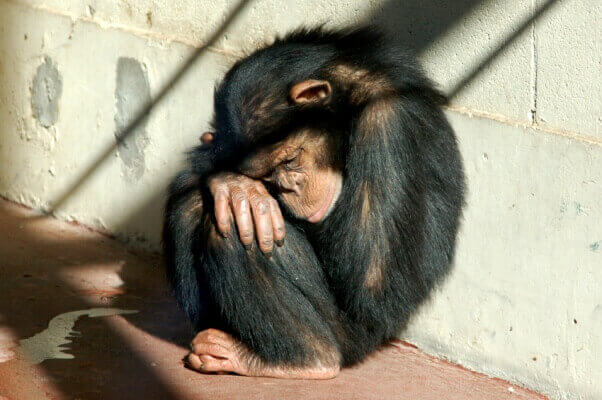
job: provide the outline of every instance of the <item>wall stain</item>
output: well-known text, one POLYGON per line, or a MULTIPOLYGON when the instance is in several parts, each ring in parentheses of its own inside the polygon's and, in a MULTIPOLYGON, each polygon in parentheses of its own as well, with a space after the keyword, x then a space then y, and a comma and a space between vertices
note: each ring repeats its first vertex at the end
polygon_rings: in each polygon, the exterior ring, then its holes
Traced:
POLYGON ((600 241, 597 241, 589 245, 590 250, 594 252, 595 252, 599 249, 600 245, 600 241))
POLYGON ((145 167, 145 156, 144 151, 149 142, 148 135, 146 129, 148 118, 144 119, 133 132, 123 132, 129 123, 135 119, 140 111, 151 101, 150 88, 146 71, 143 65, 134 58, 120 57, 117 64, 116 87, 115 91, 116 107, 115 123, 116 127, 115 136, 118 146, 117 151, 122 162, 124 174, 129 181, 136 181, 142 177, 145 167))
POLYGON ((62 92, 62 78, 52 59, 45 55, 44 61, 37 69, 33 81, 31 92, 31 105, 34 118, 44 127, 48 128, 55 124, 58 118, 59 112, 59 102, 62 92))

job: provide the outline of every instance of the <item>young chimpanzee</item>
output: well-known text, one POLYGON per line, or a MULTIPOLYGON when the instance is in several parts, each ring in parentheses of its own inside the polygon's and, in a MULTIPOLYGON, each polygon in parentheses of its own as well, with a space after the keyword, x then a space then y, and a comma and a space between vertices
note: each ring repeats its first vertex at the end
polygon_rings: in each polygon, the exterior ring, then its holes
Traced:
POLYGON ((190 166, 173 181, 165 215, 164 242, 169 276, 177 298, 198 332, 188 359, 190 366, 203 372, 233 372, 242 375, 321 379, 334 377, 341 368, 358 362, 401 331, 412 313, 450 268, 463 201, 464 177, 455 136, 440 107, 446 98, 433 88, 413 58, 373 28, 350 31, 299 30, 235 63, 215 92, 214 132, 203 135, 202 144, 190 152, 190 166))

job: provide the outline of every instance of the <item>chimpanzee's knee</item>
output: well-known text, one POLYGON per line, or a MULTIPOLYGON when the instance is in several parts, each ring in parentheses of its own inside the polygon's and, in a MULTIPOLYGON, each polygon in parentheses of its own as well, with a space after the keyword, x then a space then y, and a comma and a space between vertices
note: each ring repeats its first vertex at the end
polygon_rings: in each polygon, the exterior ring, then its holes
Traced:
POLYGON ((339 312, 320 264, 304 234, 291 224, 286 224, 287 236, 282 246, 275 247, 271 257, 266 257, 255 243, 247 250, 241 243, 235 230, 231 235, 223 236, 213 226, 207 226, 203 268, 210 292, 218 308, 223 324, 222 328, 244 343, 263 360, 269 363, 283 363, 293 365, 338 365, 340 360, 337 332, 342 331, 338 321, 339 312))

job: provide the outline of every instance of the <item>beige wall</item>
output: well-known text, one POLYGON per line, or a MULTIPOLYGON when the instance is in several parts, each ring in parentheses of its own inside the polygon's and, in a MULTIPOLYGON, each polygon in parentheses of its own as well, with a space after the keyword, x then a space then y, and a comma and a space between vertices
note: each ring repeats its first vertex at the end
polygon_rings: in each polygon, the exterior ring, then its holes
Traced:
POLYGON ((148 100, 155 97, 178 69, 223 23, 233 2, 196 0, 156 1, 0 0, 0 195, 36 208, 51 209, 69 192, 54 214, 115 233, 122 239, 158 249, 164 189, 182 163, 184 150, 197 142, 211 115, 213 85, 238 55, 303 23, 323 22, 334 27, 371 21, 394 30, 397 40, 416 49, 430 74, 454 98, 448 114, 458 134, 469 180, 469 195, 454 273, 403 335, 424 349, 472 368, 522 384, 559 399, 602 397, 602 205, 602 173, 600 3, 596 1, 558 0, 540 16, 536 11, 547 4, 542 0, 483 0, 330 1, 250 0, 231 27, 206 51, 126 143, 115 150, 116 134, 148 100), (80 178, 105 153, 109 154, 88 177, 80 178))

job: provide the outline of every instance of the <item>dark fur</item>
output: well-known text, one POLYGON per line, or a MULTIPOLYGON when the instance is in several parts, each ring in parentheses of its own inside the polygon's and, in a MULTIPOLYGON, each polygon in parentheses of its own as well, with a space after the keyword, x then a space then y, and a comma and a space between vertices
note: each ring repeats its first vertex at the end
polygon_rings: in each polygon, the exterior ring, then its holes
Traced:
POLYGON ((414 59, 372 28, 335 33, 319 29, 297 31, 237 63, 227 74, 215 94, 215 140, 211 146, 199 146, 190 153, 190 168, 172 182, 165 220, 164 237, 168 274, 179 302, 198 330, 211 326, 229 331, 267 363, 301 366, 320 360, 325 365, 336 363, 345 366, 361 361, 366 355, 399 333, 412 313, 450 269, 463 201, 464 178, 455 136, 440 108, 445 99, 426 79, 414 59), (302 126, 326 130, 339 144, 344 177, 343 191, 332 213, 321 223, 313 226, 287 217, 287 236, 284 247, 275 248, 272 259, 265 258, 256 247, 247 252, 235 236, 227 240, 216 234, 212 216, 212 201, 204 186, 206 177, 223 169, 235 170, 238 162, 262 144, 279 140, 302 126), (296 106, 287 99, 291 86, 306 79, 327 79, 332 85, 331 101, 321 106, 296 106))

